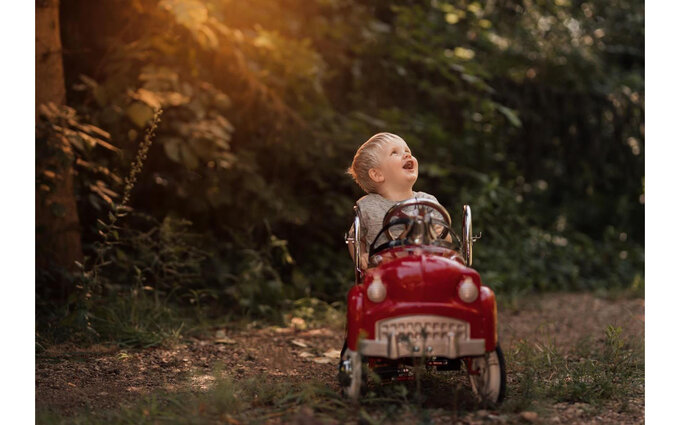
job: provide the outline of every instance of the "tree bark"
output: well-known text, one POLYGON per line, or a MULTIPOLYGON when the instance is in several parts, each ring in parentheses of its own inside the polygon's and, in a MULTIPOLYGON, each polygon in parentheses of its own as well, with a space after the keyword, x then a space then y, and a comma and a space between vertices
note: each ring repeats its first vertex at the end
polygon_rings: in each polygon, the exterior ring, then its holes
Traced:
MULTIPOLYGON (((36 172, 39 177, 43 173, 51 173, 53 184, 50 188, 43 185, 36 186, 36 267, 41 268, 59 266, 74 272, 76 260, 82 261, 82 251, 80 230, 73 184, 73 153, 67 138, 44 137, 36 139, 36 152, 59 152, 60 155, 36 156, 36 172)), ((39 120, 39 106, 50 102, 62 106, 65 102, 65 89, 59 19, 59 0, 36 0, 36 93, 35 118, 39 120)))

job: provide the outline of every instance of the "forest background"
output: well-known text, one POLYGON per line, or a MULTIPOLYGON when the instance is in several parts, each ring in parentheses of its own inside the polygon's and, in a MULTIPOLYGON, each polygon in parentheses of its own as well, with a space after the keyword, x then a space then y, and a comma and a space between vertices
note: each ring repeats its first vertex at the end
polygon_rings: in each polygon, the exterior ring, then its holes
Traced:
POLYGON ((357 147, 377 131, 391 131, 404 137, 420 160, 420 176, 415 189, 433 193, 459 223, 462 204, 472 205, 475 231, 484 235, 475 246, 475 264, 485 283, 507 298, 530 292, 562 290, 628 290, 644 294, 644 3, 633 1, 464 1, 254 0, 249 2, 196 0, 65 0, 36 3, 36 36, 36 69, 36 341, 39 346, 63 340, 111 341, 130 346, 158 345, 196 324, 240 318, 285 322, 293 313, 310 321, 321 311, 341 307, 354 275, 343 237, 352 220, 352 204, 363 194, 345 172, 357 147))

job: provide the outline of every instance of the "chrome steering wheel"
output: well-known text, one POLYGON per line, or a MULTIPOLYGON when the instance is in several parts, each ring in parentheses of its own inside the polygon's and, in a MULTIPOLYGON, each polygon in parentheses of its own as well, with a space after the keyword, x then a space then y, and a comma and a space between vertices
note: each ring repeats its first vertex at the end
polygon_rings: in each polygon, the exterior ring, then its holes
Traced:
MULTIPOLYGON (((448 233, 448 229, 451 225, 451 219, 449 214, 443 206, 435 201, 425 198, 419 198, 415 197, 398 202, 387 211, 383 220, 383 226, 387 226, 393 218, 405 218, 414 219, 417 217, 424 217, 427 213, 428 208, 432 209, 439 213, 444 219, 442 230, 436 236, 440 239, 445 238, 448 233), (417 207, 415 213, 405 211, 411 207, 417 207)), ((399 236, 394 236, 389 229, 385 232, 387 238, 391 241, 397 239, 402 239, 405 234, 410 230, 407 225, 399 236)), ((432 218, 433 223, 442 221, 438 219, 432 218)))

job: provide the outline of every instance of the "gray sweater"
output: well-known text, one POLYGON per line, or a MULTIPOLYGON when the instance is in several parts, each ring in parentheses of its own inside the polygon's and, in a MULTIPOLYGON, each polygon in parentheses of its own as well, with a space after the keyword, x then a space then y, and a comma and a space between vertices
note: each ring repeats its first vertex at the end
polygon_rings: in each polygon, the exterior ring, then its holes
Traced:
MULTIPOLYGON (((378 193, 369 193, 361 198, 356 202, 359 207, 361 216, 361 232, 362 240, 365 242, 367 251, 369 246, 373 241, 382 227, 383 220, 386 213, 397 201, 388 200, 378 193)), ((424 192, 415 192, 415 197, 430 199, 439 202, 434 196, 424 192)), ((388 241, 387 238, 383 232, 375 245, 376 247, 388 241)), ((354 223, 350 228, 349 235, 353 235, 354 229, 354 223)), ((439 213, 435 213, 435 218, 443 219, 439 213)))

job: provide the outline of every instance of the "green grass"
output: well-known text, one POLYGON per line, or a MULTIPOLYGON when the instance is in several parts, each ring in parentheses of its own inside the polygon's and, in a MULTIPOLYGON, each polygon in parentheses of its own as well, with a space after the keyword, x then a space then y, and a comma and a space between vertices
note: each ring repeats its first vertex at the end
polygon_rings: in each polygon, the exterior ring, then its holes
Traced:
POLYGON ((87 309, 74 309, 70 312, 54 307, 49 316, 41 317, 37 320, 36 341, 36 352, 43 352, 48 346, 66 342, 84 345, 98 343, 113 344, 123 348, 144 348, 174 345, 186 337, 212 334, 215 328, 259 328, 273 325, 282 326, 290 326, 292 319, 302 320, 302 326, 311 328, 324 326, 337 331, 343 331, 345 323, 344 303, 329 304, 316 298, 304 298, 286 303, 277 321, 270 318, 253 319, 249 317, 230 314, 221 314, 211 318, 207 313, 208 308, 190 307, 182 307, 141 289, 132 289, 105 298, 99 299, 87 309))
POLYGON ((541 404, 549 404, 557 402, 584 403, 599 407, 611 402, 624 403, 644 385, 644 340, 640 338, 624 338, 622 329, 608 326, 599 338, 587 337, 583 338, 568 352, 558 351, 553 343, 545 343, 521 341, 506 354, 506 359, 515 381, 510 389, 511 399, 503 406, 504 410, 515 411, 526 410, 541 404))
POLYGON ((226 423, 261 424, 278 417, 286 424, 300 415, 312 416, 319 422, 350 421, 367 424, 400 423, 430 423, 434 418, 443 416, 453 421, 472 415, 480 409, 486 409, 504 417, 508 423, 522 423, 518 413, 529 410, 545 413, 557 402, 588 403, 591 416, 615 403, 619 412, 625 412, 630 398, 640 396, 644 382, 644 340, 625 336, 622 329, 609 326, 598 336, 582 339, 568 352, 559 351, 553 343, 522 340, 505 349, 508 374, 508 389, 506 401, 497 408, 478 404, 472 395, 464 372, 420 373, 418 381, 401 384, 370 385, 360 404, 355 405, 343 397, 326 382, 317 380, 299 383, 293 383, 263 375, 237 380, 218 369, 214 370, 215 384, 203 392, 156 392, 131 405, 104 412, 82 412, 67 418, 51 411, 37 411, 37 424, 203 424, 226 423))

